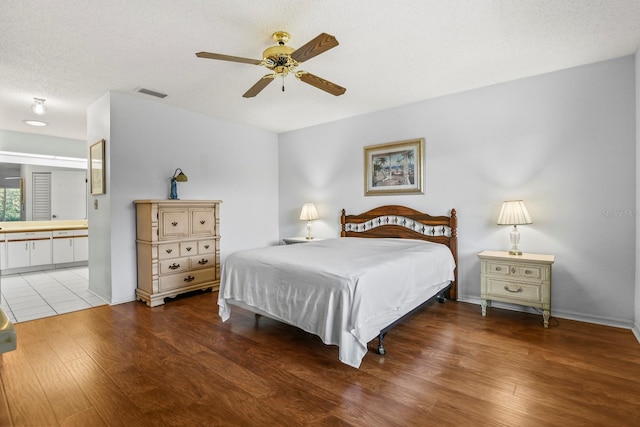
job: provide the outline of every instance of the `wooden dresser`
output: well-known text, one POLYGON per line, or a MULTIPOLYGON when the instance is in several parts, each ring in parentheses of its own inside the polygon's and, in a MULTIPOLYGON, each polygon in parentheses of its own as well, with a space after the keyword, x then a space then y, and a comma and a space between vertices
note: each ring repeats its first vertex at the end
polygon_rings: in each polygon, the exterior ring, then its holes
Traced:
POLYGON ((220 282, 219 210, 221 201, 213 200, 136 200, 137 234, 137 254, 138 282, 136 292, 136 298, 151 307, 164 304, 164 299, 189 291, 207 289, 217 290, 220 282))
POLYGON ((499 251, 484 251, 478 254, 481 261, 481 304, 482 316, 486 316, 486 308, 491 305, 491 301, 496 301, 533 307, 542 310, 544 328, 547 328, 549 324, 551 301, 552 265, 556 258, 552 255, 526 253, 522 255, 511 255, 507 252, 499 251))

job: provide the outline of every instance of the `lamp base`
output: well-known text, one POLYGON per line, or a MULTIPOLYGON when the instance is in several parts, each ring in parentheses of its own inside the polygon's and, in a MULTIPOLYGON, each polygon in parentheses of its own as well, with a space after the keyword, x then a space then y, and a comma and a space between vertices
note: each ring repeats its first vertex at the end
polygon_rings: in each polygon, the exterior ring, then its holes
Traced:
POLYGON ((313 237, 311 233, 312 223, 310 219, 307 223, 307 234, 306 239, 308 240, 312 240, 313 238, 313 237))
POLYGON ((517 225, 514 225, 513 228, 510 233, 511 248, 509 252, 509 255, 522 255, 522 252, 519 250, 518 245, 520 238, 520 234, 517 228, 517 225))
POLYGON ((177 187, 176 180, 173 178, 171 178, 170 183, 170 196, 169 198, 173 200, 178 200, 177 187))

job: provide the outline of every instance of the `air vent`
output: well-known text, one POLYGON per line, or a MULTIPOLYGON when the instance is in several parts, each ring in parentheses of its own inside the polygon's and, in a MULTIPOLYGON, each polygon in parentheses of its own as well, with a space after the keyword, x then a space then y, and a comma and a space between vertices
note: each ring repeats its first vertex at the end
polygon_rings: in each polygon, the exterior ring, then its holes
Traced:
POLYGON ((139 88, 137 91, 137 92, 152 96, 159 98, 164 98, 168 95, 166 94, 155 91, 143 88, 139 88))

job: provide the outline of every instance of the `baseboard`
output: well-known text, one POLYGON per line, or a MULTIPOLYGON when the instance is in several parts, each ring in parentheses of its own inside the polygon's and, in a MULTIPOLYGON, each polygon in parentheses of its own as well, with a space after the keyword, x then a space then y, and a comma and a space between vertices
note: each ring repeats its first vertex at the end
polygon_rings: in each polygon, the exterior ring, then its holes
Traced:
MULTIPOLYGON (((551 316, 553 317, 590 323, 627 329, 631 329, 640 343, 640 329, 637 324, 630 320, 593 316, 580 313, 558 310, 551 310, 551 316)), ((534 308, 492 301, 491 303, 492 307, 510 310, 539 314, 534 308)), ((480 305, 481 301, 480 297, 472 297, 464 296, 457 299, 461 301, 480 305)))
POLYGON ((36 266, 7 269, 1 270, 0 273, 1 276, 16 274, 26 273, 40 271, 46 271, 58 269, 89 266, 87 261, 78 261, 76 262, 65 263, 59 264, 48 264, 36 266))
POLYGON ((107 304, 114 306, 112 305, 117 305, 131 302, 136 301, 135 294, 133 297, 127 298, 123 298, 116 300, 114 300, 107 304))

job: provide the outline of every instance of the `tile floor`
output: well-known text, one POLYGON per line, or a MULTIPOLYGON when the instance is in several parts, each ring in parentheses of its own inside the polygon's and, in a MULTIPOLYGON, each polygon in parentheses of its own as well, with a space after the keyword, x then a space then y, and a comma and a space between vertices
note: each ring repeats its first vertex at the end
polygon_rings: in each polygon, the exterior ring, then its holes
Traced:
POLYGON ((88 289, 88 267, 85 266, 8 275, 0 277, 0 289, 1 293, 0 306, 13 323, 17 323, 89 308, 106 304, 103 300, 88 289))

